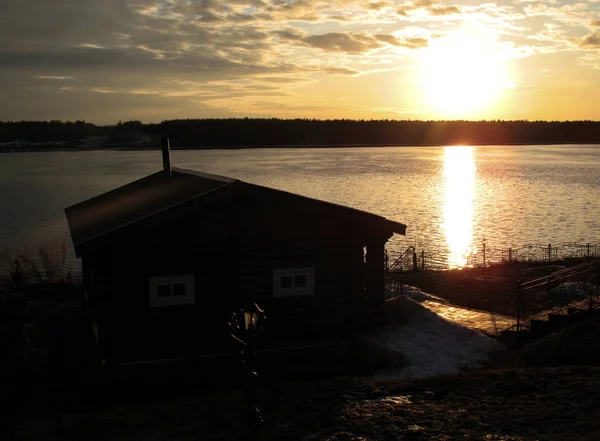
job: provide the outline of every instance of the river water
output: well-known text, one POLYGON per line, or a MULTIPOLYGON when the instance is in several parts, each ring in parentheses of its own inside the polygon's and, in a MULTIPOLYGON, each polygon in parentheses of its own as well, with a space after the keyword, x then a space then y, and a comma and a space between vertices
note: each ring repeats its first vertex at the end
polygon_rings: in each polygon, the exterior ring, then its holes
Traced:
MULTIPOLYGON (((173 165, 226 176, 372 212, 407 225, 407 237, 393 237, 387 246, 392 256, 414 244, 418 249, 437 248, 452 267, 464 265, 466 254, 480 252, 484 238, 488 247, 504 248, 564 242, 600 243, 600 145, 554 145, 541 146, 322 148, 219 150, 176 150, 172 152, 173 165)), ((66 207, 157 171, 163 166, 160 151, 95 151, 86 152, 0 153, 0 258, 7 262, 18 252, 34 255, 40 246, 52 247, 66 240, 70 265, 76 265, 63 211, 66 207)))

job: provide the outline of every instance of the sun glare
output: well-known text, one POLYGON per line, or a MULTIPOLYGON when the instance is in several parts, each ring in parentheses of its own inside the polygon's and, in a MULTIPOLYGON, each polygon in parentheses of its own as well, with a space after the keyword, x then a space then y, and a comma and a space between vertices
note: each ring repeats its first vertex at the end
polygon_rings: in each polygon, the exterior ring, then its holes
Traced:
POLYGON ((473 205, 476 170, 473 147, 444 147, 444 166, 445 196, 443 214, 443 227, 445 231, 449 254, 448 258, 450 267, 461 268, 467 264, 467 257, 472 250, 473 230, 473 205))
POLYGON ((428 105, 436 117, 450 119, 483 117, 486 111, 493 110, 494 102, 500 98, 504 89, 510 87, 510 83, 506 60, 497 47, 496 41, 486 34, 471 30, 461 30, 433 40, 428 48, 423 51, 421 62, 423 88, 428 105))

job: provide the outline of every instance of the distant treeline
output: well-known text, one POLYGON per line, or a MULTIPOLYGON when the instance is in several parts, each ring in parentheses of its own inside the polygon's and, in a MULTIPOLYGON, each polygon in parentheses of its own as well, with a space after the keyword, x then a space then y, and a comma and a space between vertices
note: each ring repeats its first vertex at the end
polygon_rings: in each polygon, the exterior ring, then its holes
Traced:
POLYGON ((530 144, 578 143, 600 143, 600 122, 591 121, 464 121, 356 120, 276 119, 233 118, 229 119, 203 119, 169 120, 158 123, 143 124, 139 121, 130 121, 113 125, 99 126, 83 121, 68 122, 54 121, 42 121, 0 122, 0 142, 26 141, 31 142, 64 142, 80 146, 88 138, 102 138, 102 144, 109 144, 140 141, 153 143, 163 135, 169 136, 174 147, 258 147, 262 146, 383 145, 530 144))

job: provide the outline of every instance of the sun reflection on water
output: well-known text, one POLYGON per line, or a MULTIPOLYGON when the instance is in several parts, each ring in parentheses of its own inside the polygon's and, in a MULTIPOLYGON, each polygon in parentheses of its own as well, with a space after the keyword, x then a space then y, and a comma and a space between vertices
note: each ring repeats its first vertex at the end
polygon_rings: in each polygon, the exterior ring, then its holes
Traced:
POLYGON ((444 147, 444 183, 445 187, 443 217, 443 227, 449 252, 448 261, 450 267, 464 267, 467 263, 467 257, 473 248, 473 206, 476 166, 474 156, 475 149, 471 147, 444 147))

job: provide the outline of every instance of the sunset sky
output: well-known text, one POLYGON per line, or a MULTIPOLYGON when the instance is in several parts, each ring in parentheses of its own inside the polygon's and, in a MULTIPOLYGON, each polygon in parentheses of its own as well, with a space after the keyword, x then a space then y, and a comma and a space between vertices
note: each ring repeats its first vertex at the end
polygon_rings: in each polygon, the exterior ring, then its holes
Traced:
POLYGON ((318 1, 296 0, 0 0, 0 120, 41 119, 83 119, 100 124, 135 119, 146 122, 177 118, 238 117, 401 119, 547 119, 555 120, 600 119, 600 1, 574 2, 561 1, 443 2, 432 0, 336 0, 318 1))

